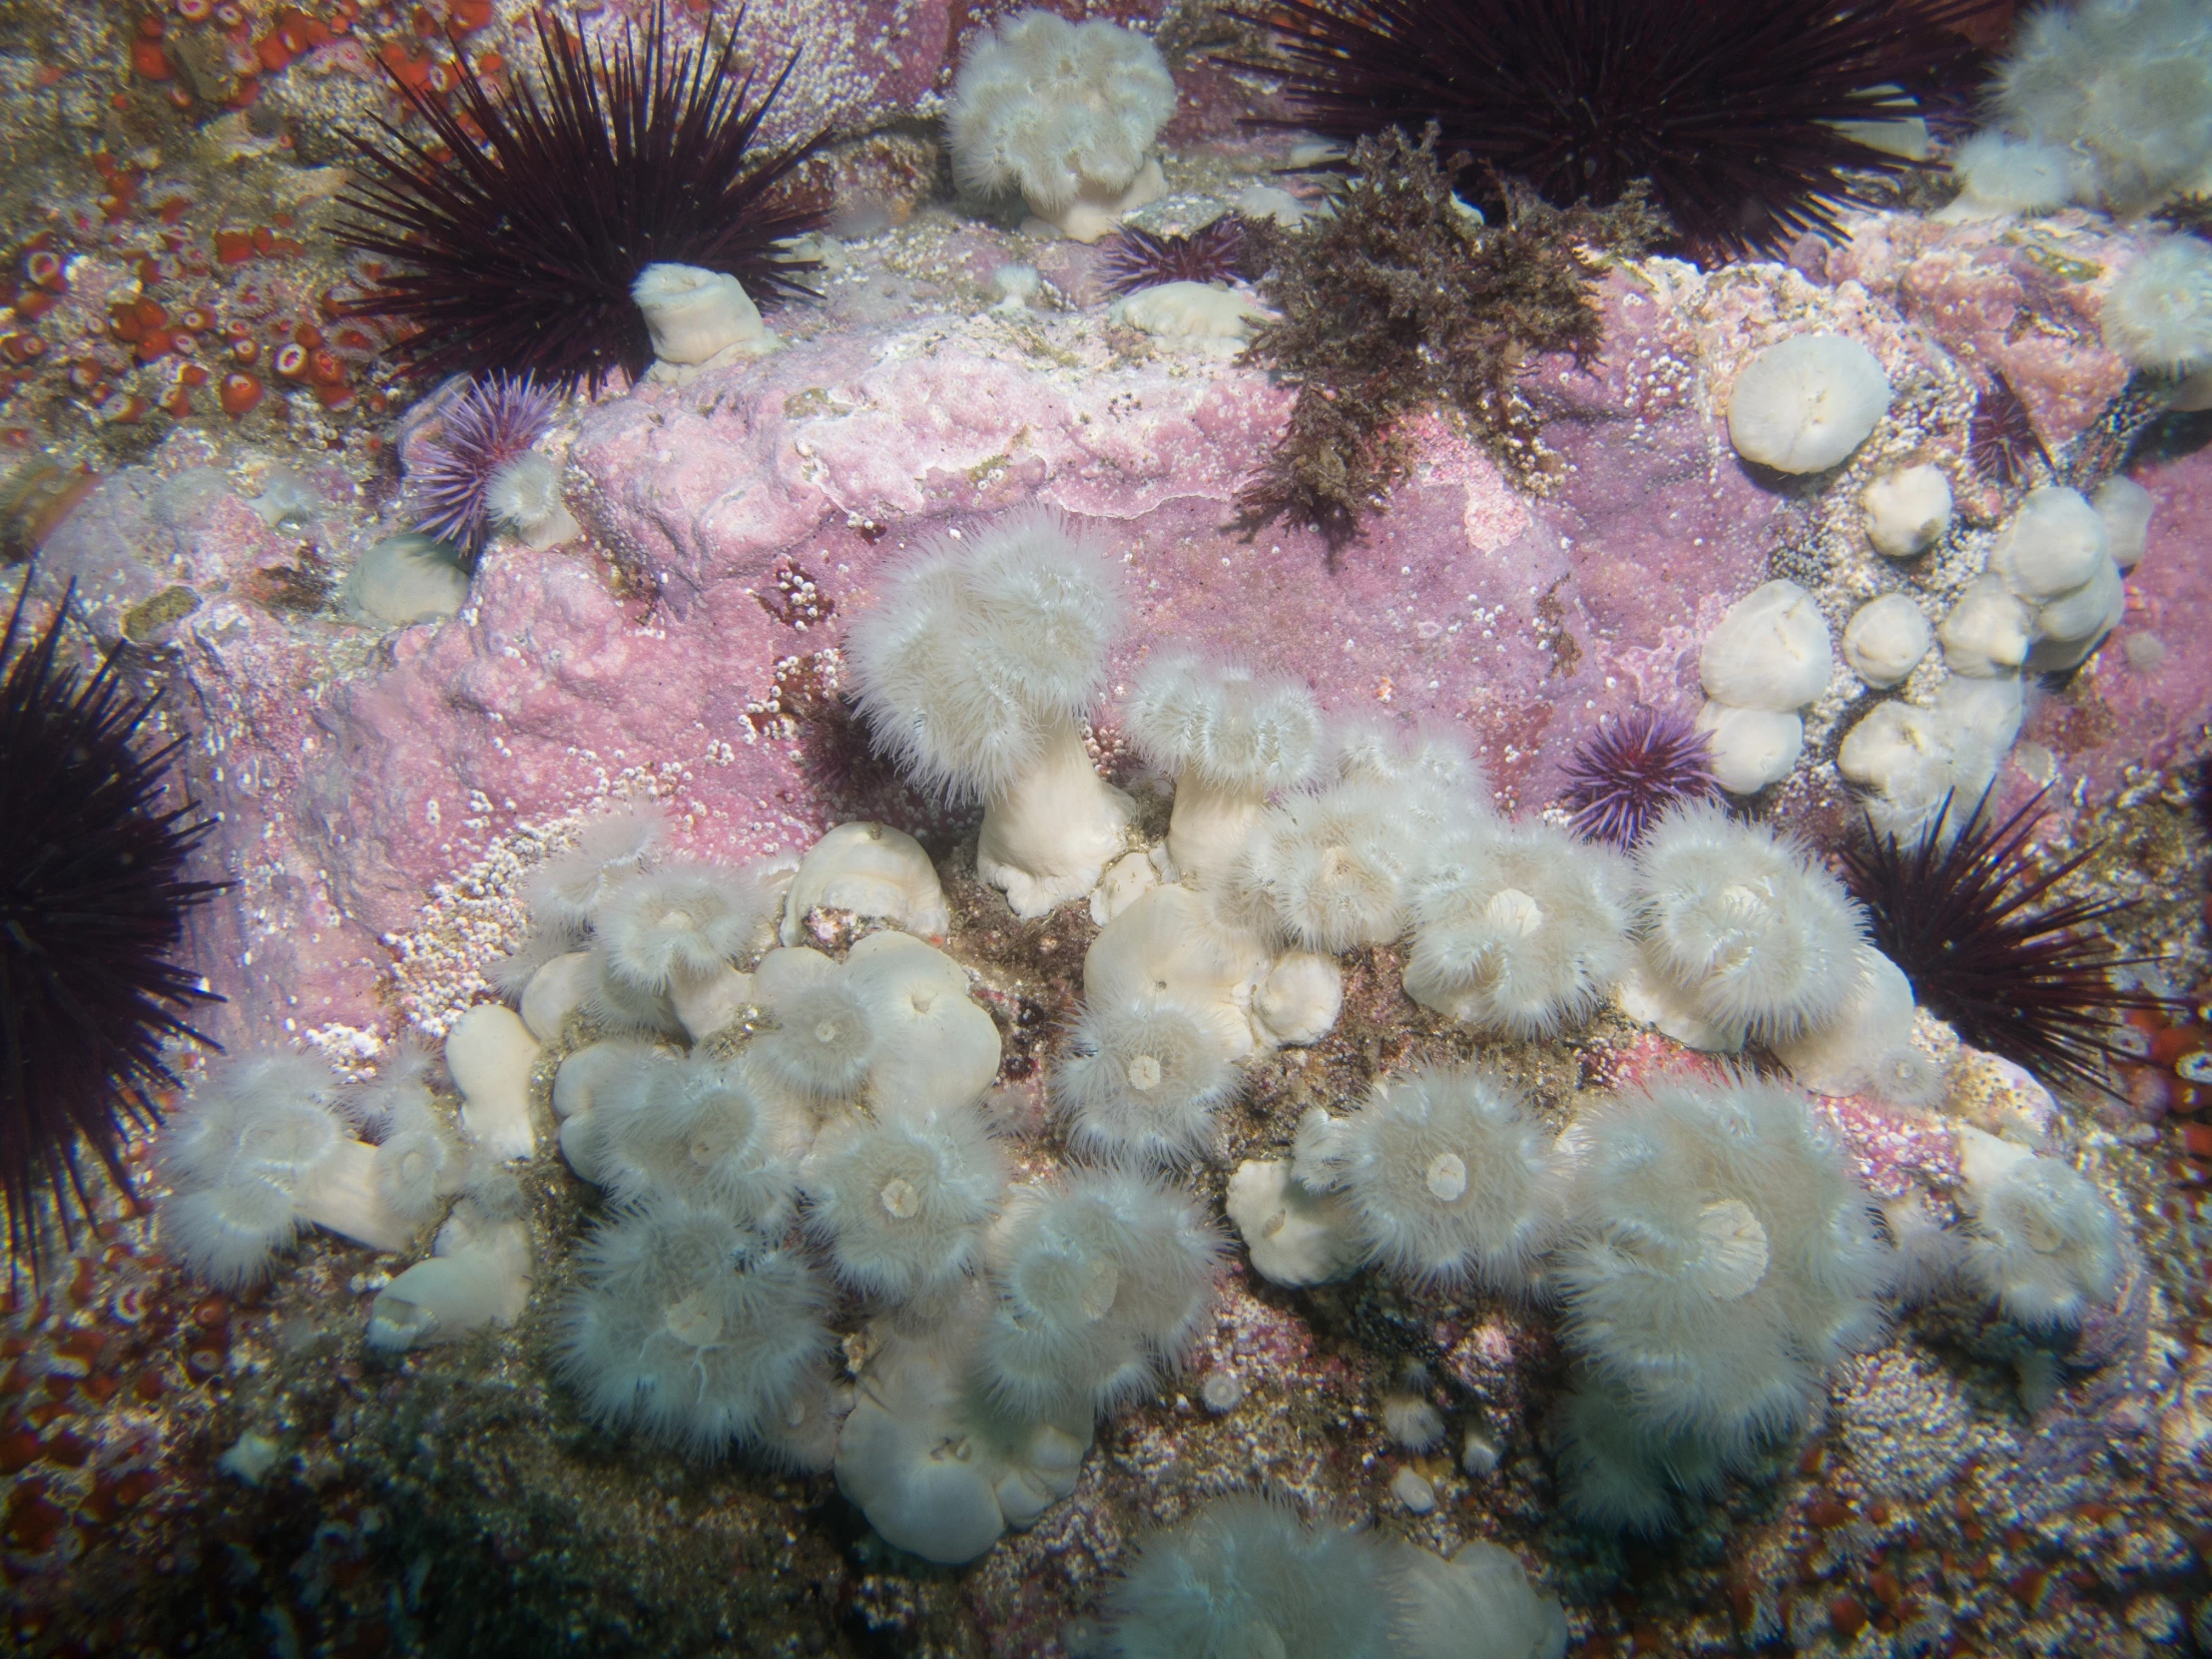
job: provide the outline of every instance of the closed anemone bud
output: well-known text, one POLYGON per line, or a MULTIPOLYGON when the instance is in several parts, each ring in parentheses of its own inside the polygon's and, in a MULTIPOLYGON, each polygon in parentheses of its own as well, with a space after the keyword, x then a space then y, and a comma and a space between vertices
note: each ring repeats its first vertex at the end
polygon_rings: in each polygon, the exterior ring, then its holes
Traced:
POLYGON ((701 861, 687 861, 625 880, 608 892, 597 907, 594 923, 612 973, 639 991, 656 993, 708 979, 759 944, 765 923, 776 913, 780 897, 747 870, 701 861))
POLYGON ((959 1106, 921 1117, 893 1114, 878 1120, 852 1115, 831 1124, 818 1138, 805 1166, 804 1183, 810 1204, 808 1232, 825 1246, 839 1277, 864 1294, 902 1302, 954 1288, 979 1265, 981 1230, 996 1214, 1004 1183, 1003 1161, 972 1110, 959 1106))
POLYGON ((633 1427, 651 1441, 676 1446, 702 1460, 767 1436, 819 1382, 832 1339, 824 1318, 828 1290, 801 1256, 773 1246, 724 1214, 674 1198, 624 1211, 600 1226, 582 1250, 582 1284, 563 1311, 556 1366, 593 1419, 611 1428, 633 1427))
POLYGON ((1763 828, 1732 823, 1718 807, 1702 805, 1674 810, 1652 832, 1639 851, 1639 884, 1647 957, 1703 1018, 1726 1033, 1783 1039, 1814 1030, 1842 1014, 1859 987, 1866 918, 1836 878, 1804 851, 1763 828))
POLYGON ((670 365, 689 366, 705 363, 732 349, 759 349, 767 335, 759 310, 737 277, 726 273, 679 264, 659 263, 646 266, 633 281, 631 294, 646 322, 657 360, 670 365))
POLYGON ((1146 999, 1117 1002, 1085 1009, 1073 1029, 1066 1054, 1053 1075, 1053 1098, 1072 1124, 1071 1145, 1080 1151, 1110 1157, 1127 1154, 1157 1164, 1199 1157, 1212 1142, 1214 1111, 1234 1094, 1242 1079, 1236 1067, 1223 1055, 1216 1034, 1176 1002, 1146 999))
POLYGON ((1412 999, 1481 1029, 1523 1038, 1546 1036, 1592 1012, 1632 964, 1629 866, 1615 855, 1540 823, 1475 831, 1449 871, 1424 882, 1412 909, 1414 933, 1403 986, 1412 999))
POLYGON ((1528 1287, 1535 1259, 1558 1226, 1560 1192, 1548 1141, 1513 1090, 1486 1074, 1429 1070, 1380 1085, 1357 1111, 1341 1121, 1316 1115, 1300 1125, 1296 1177, 1311 1188, 1340 1193, 1350 1206, 1369 1259, 1416 1283, 1518 1291, 1528 1287))

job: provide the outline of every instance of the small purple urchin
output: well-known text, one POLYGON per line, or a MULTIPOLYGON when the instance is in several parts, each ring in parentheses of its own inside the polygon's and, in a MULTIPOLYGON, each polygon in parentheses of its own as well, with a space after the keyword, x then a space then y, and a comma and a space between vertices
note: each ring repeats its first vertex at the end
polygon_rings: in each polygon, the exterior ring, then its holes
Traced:
POLYGON ((1189 234, 1161 236, 1126 226, 1106 249, 1101 274, 1109 290, 1120 295, 1172 281, 1224 282, 1252 276, 1245 266, 1247 241, 1244 221, 1239 214, 1224 214, 1189 234))
POLYGON ((1968 431, 1967 458, 1976 471, 2009 487, 2029 483, 2037 476, 2032 463, 2039 463, 2044 473, 2054 476, 2058 470, 2036 427, 2031 411, 2000 369, 1991 368, 1989 386, 1977 393, 1968 431))
POLYGON ((518 377, 498 373, 471 383, 441 415, 439 435, 424 439, 416 479, 425 507, 416 528, 473 554, 481 549, 487 530, 486 492, 495 475, 530 448, 549 426, 556 396, 528 373, 518 377))
POLYGON ((1573 828, 1579 835, 1631 850, 1655 822, 1677 804, 1705 802, 1717 796, 1709 735, 1698 731, 1681 716, 1637 706, 1609 729, 1602 729, 1579 747, 1567 767, 1567 785, 1560 799, 1574 813, 1573 828))

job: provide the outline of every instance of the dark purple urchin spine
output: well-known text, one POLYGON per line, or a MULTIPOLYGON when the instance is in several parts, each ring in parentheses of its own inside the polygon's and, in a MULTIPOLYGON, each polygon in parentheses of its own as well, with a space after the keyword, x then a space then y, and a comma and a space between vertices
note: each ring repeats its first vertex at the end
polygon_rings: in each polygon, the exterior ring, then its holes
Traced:
POLYGON ((1573 829, 1586 839, 1602 840, 1626 850, 1633 848, 1657 820, 1678 804, 1708 801, 1717 797, 1709 735, 1697 731, 1684 717, 1637 706, 1608 729, 1602 729, 1579 746, 1566 768, 1567 783, 1560 800, 1574 814, 1573 829))
POLYGON ((0 1205, 5 1207, 11 1266, 39 1267, 42 1204, 50 1200, 66 1237, 74 1237, 74 1216, 91 1216, 85 1153, 124 1194, 132 1190, 121 1156, 131 1133, 158 1120, 151 1092, 175 1081, 162 1058, 167 1040, 207 1041, 187 1021, 193 1005, 217 1000, 195 972, 175 961, 191 913, 225 884, 187 878, 188 856, 212 824, 186 822, 195 804, 168 805, 172 760, 183 739, 143 749, 138 741, 156 700, 131 695, 119 680, 117 646, 88 678, 59 660, 73 583, 44 631, 26 638, 23 623, 29 573, 0 638, 0 1205))
POLYGON ((1273 31, 1283 63, 1244 66, 1281 75, 1295 115, 1277 125, 1312 130, 1347 144, 1394 125, 1409 135, 1438 124, 1437 156, 1465 155, 1456 190, 1487 210, 1504 208, 1494 181, 1519 179, 1553 204, 1612 205, 1642 179, 1692 254, 1721 258, 1781 254, 1799 234, 1838 235, 1840 207, 1865 200, 1853 173, 1897 176, 1915 165, 1852 138, 1837 123, 1900 120, 1921 113, 1915 89, 1957 80, 1974 59, 1969 44, 1949 27, 1979 11, 1982 0, 1283 0, 1238 16, 1273 31))
POLYGON ((1107 289, 1120 295, 1172 281, 1221 282, 1251 278, 1253 274, 1246 269, 1247 241, 1244 221, 1238 214, 1226 214, 1187 234, 1162 236, 1125 226, 1107 247, 1100 269, 1107 289))
POLYGON ((2124 900, 2047 900, 2053 889, 2097 853, 2093 846, 2061 859, 2040 874, 2031 871, 2023 852, 2044 813, 2040 793, 2003 822, 1989 822, 1985 796, 1957 827, 1948 798, 1935 821, 1910 842, 1873 830, 1841 851, 1846 883, 1869 912, 1872 942, 1905 972, 1920 1003, 1950 1023, 1966 1043, 2012 1061, 2053 1086, 2072 1081, 2111 1095, 2104 1063, 2127 1053, 2118 1041, 2123 1010, 2169 1008, 2166 998, 2116 989, 2112 972, 2154 960, 2122 954, 2102 926, 2133 907, 2124 900))
POLYGON ((424 507, 416 528, 473 553, 480 549, 487 531, 486 492, 495 474, 530 449, 549 426, 556 395, 527 374, 519 377, 498 373, 472 383, 440 416, 438 435, 423 439, 414 477, 424 507))
POLYGON ((597 387, 616 369, 639 377, 653 361, 651 338, 630 286, 649 264, 678 263, 735 275, 760 305, 809 292, 797 278, 815 264, 783 256, 777 245, 826 222, 821 203, 792 189, 789 177, 820 140, 764 152, 755 141, 766 113, 798 62, 795 56, 759 94, 736 33, 719 49, 674 46, 664 6, 656 5, 640 36, 626 26, 617 44, 592 50, 544 10, 538 13, 539 87, 519 76, 495 92, 457 50, 460 81, 450 104, 392 78, 397 91, 434 136, 440 155, 384 123, 381 142, 355 141, 364 177, 341 202, 355 216, 335 229, 339 244, 392 262, 399 268, 343 308, 348 314, 399 318, 417 330, 402 346, 425 372, 531 371, 558 388, 597 387))

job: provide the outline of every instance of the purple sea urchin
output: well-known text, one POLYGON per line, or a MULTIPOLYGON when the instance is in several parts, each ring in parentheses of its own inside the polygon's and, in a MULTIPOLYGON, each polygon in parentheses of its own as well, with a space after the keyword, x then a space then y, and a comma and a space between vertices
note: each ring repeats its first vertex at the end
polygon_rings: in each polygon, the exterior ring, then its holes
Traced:
POLYGON ((1696 731, 1687 719, 1639 705, 1607 729, 1603 728, 1579 746, 1568 764, 1560 803, 1574 813, 1573 829, 1586 839, 1602 840, 1628 851, 1638 844, 1648 828, 1677 804, 1711 801, 1718 797, 1709 735, 1696 731))
POLYGON ((2015 1062, 2050 1083, 2073 1082, 2108 1092, 2103 1062, 2123 1051, 2113 1041, 2122 1009, 2165 1007, 2159 996, 2116 989, 2110 972, 2143 959, 2122 954, 2097 925, 2128 910, 2126 901, 2081 899, 2044 903, 2054 888, 2096 853, 2085 847, 2036 874, 2022 853, 2044 813, 2041 792, 2000 824, 1987 820, 1985 796, 1950 837, 1951 800, 1909 845, 1875 831, 1841 850, 1847 885, 1870 913, 1872 942, 1905 972, 1920 1003, 1952 1024, 1965 1042, 2015 1062))
POLYGON ((1346 143, 1395 125, 1410 134, 1435 121, 1438 156, 1464 155, 1457 189, 1487 209, 1499 205, 1495 179, 1521 179, 1552 203, 1610 205, 1643 179, 1692 252, 1723 257, 1778 253, 1805 231, 1834 237, 1839 207, 1864 199, 1854 173, 1896 175, 1912 165, 1856 136, 1851 124, 1911 120, 1922 106, 1910 89, 1949 78, 1968 53, 1965 41, 1945 28, 1977 8, 1972 0, 1342 0, 1331 6, 1283 0, 1247 19, 1275 31, 1296 125, 1346 143))
POLYGON ((438 437, 424 441, 422 460, 416 475, 423 506, 417 529, 474 553, 482 546, 488 525, 486 494, 497 473, 530 449, 549 424, 555 397, 529 373, 519 377, 496 373, 471 383, 442 413, 438 437))
POLYGON ((355 140, 366 174, 344 201, 355 217, 335 232, 342 245, 399 263, 349 313, 401 318, 420 330, 406 347, 424 371, 530 370, 556 386, 597 385, 618 368, 636 378, 654 359, 651 339, 630 287, 646 266, 667 262, 736 276, 759 303, 808 291, 794 277, 811 264, 778 257, 774 245, 822 224, 820 204, 789 191, 789 177, 812 144, 762 152, 754 142, 764 117, 797 61, 795 56, 758 97, 736 30, 720 48, 675 46, 665 10, 657 4, 640 37, 627 29, 617 45, 591 50, 543 11, 536 18, 544 87, 493 91, 459 52, 457 108, 393 78, 401 95, 434 135, 442 156, 385 125, 383 142, 355 140))
POLYGON ((91 1216, 83 1155, 89 1153, 121 1193, 132 1190, 120 1156, 131 1132, 159 1118, 150 1091, 174 1082, 161 1052, 169 1038, 206 1041, 187 1021, 192 1004, 216 1000, 194 973, 173 961, 191 913, 223 884, 187 878, 185 862, 211 822, 185 823, 195 804, 165 805, 171 759, 183 738, 146 750, 135 743, 155 703, 124 688, 113 648, 88 679, 59 660, 73 584, 43 632, 23 632, 28 576, 0 636, 0 1206, 5 1208, 11 1262, 39 1268, 42 1205, 49 1199, 66 1238, 74 1234, 74 1215, 91 1216))
POLYGON ((1194 231, 1180 235, 1156 235, 1134 227, 1124 227, 1106 249, 1100 270, 1107 289, 1119 295, 1151 286, 1175 281, 1224 282, 1253 276, 1246 268, 1247 240, 1243 217, 1234 213, 1220 216, 1194 231))
POLYGON ((2039 463, 2044 475, 2055 476, 2057 469, 2036 427, 2031 412, 2000 369, 1991 368, 1989 385, 1978 393, 1968 426, 1967 459, 1977 472, 2007 486, 2026 485, 2036 477, 2035 463, 2039 463))

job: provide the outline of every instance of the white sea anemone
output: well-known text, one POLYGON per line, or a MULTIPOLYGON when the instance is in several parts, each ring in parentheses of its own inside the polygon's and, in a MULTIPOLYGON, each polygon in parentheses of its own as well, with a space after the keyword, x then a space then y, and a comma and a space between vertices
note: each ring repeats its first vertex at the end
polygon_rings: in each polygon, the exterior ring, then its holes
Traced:
POLYGON ((1033 1418, 1114 1406, 1181 1365, 1211 1306, 1223 1239, 1193 1196, 1126 1169, 1075 1169, 1058 1179, 1016 1186, 988 1238, 986 1256, 995 1297, 977 1358, 992 1396, 1008 1409, 1033 1418))
POLYGON ((468 1163, 452 1133, 430 1108, 427 1091, 418 1086, 392 1101, 381 1119, 381 1130, 374 1156, 374 1179, 378 1198, 394 1214, 410 1222, 424 1221, 436 1211, 442 1201, 458 1190, 468 1163))
POLYGON ((2075 5, 2044 7, 2022 17, 1996 76, 1991 111, 2003 131, 2067 155, 2076 201, 2105 207, 2116 216, 2134 216, 2175 195, 2205 194, 2212 179, 2212 27, 2199 0, 2083 0, 2075 5))
POLYGON ((2111 1300, 2119 1284, 2122 1262, 2119 1220, 2087 1177, 2064 1162, 1975 1133, 1961 1159, 1964 1182, 1960 1197, 1968 1221, 1961 1268, 1965 1280, 1998 1304, 2009 1318, 2030 1329, 2067 1330, 2077 1328, 2090 1310, 2111 1300))
POLYGON ((1659 1534, 1674 1520, 1681 1502, 1708 1496, 1720 1487, 1729 1465, 1712 1443, 1689 1431, 1672 1431, 1652 1424, 1631 1400, 1584 1372, 1554 1409, 1552 1429, 1565 1508, 1584 1523, 1608 1532, 1659 1534))
POLYGON ((1461 837, 1421 887, 1412 907, 1413 940, 1403 977, 1404 991, 1416 1001, 1485 1031, 1525 1038, 1547 1036, 1593 1012, 1633 963, 1631 869, 1620 856, 1540 822, 1482 827, 1461 837))
POLYGON ((779 1233, 791 1218, 798 1174, 789 1153, 794 1141, 791 1127, 744 1082, 739 1066, 698 1054, 682 1057, 653 1053, 634 1066, 589 1113, 569 1118, 561 1139, 574 1167, 621 1203, 642 1204, 661 1194, 684 1198, 768 1234, 779 1233))
POLYGON ((611 1428, 633 1427, 651 1441, 678 1446, 695 1458, 711 1458, 739 1444, 760 1439, 818 1381, 833 1340, 824 1318, 828 1289, 801 1255, 779 1248, 720 1212, 679 1199, 663 1199, 621 1213, 598 1227, 580 1252, 583 1283, 563 1311, 556 1365, 592 1419, 611 1428))
POLYGON ((754 871, 704 860, 681 860, 623 880, 605 892, 593 911, 593 927, 612 973, 639 991, 658 995, 711 978, 767 942, 767 929, 784 895, 754 871))
POLYGON ((1117 1659, 1188 1659, 1194 1655, 1266 1655, 1289 1659, 1382 1659, 1390 1652, 1394 1547, 1377 1533, 1306 1523, 1288 1502, 1240 1493, 1214 1499, 1183 1525, 1145 1538, 1107 1601, 1117 1659))
POLYGON ((1157 1164, 1184 1162, 1202 1155, 1214 1141, 1214 1113, 1240 1088, 1242 1077, 1214 1034, 1182 1002, 1143 997, 1087 1006, 1070 1031, 1064 1053, 1051 1078, 1054 1100, 1071 1123, 1070 1145, 1079 1151, 1113 1157, 1126 1155, 1157 1164))
POLYGON ((533 449, 517 456, 498 468, 486 482, 484 497, 486 518, 512 532, 533 551, 549 549, 576 538, 582 530, 563 500, 559 467, 552 457, 533 449))
POLYGON ((2113 287, 2104 304, 2103 327, 2106 342, 2137 368, 2168 375, 2187 375, 2212 364, 2212 247, 2196 237, 2182 236, 2164 240, 2131 266, 2113 287))
MULTIPOLYGON (((876 1047, 873 1013, 865 986, 830 964, 812 984, 786 986, 780 982, 773 992, 764 992, 763 1002, 772 1008, 776 1023, 755 1036, 746 1051, 749 1066, 759 1067, 786 1090, 823 1108, 858 1101, 866 1083, 876 1047)), ((776 953, 779 957, 801 953, 789 950, 776 953)))
POLYGON ((1873 1207, 1833 1136, 1817 1125, 1802 1095, 1756 1082, 1713 1087, 1680 1080, 1607 1105, 1577 1124, 1578 1153, 1569 1201, 1570 1234, 1556 1255, 1554 1273, 1566 1307, 1566 1345, 1643 1425, 1663 1435, 1687 1435, 1727 1461, 1802 1428, 1830 1366, 1879 1339, 1889 1262, 1873 1228, 1873 1207))
POLYGON ((836 1441, 835 1468, 838 1487, 888 1543, 929 1560, 956 1565, 984 1554, 1008 1526, 1026 1527, 1073 1491, 1091 1438, 1092 1415, 1087 1402, 1057 1422, 1024 1417, 993 1403, 979 1387, 970 1359, 981 1328, 985 1298, 971 1294, 926 1330, 871 1328, 853 1409, 836 1441))
POLYGON ((338 1082, 325 1066, 300 1054, 276 1053, 247 1057, 216 1068, 198 1082, 188 1102, 167 1121, 157 1146, 157 1166, 172 1191, 158 1209, 162 1241, 188 1269, 219 1289, 237 1290, 266 1278, 275 1253, 292 1242, 302 1225, 317 1225, 379 1252, 399 1251, 412 1239, 425 1212, 402 1215, 387 1202, 374 1147, 352 1138, 338 1116, 338 1082))
POLYGON ((550 860, 531 874, 526 886, 534 920, 541 926, 583 927, 591 922, 598 904, 610 887, 638 871, 665 831, 665 814, 652 804, 639 804, 592 819, 582 827, 575 846, 550 860))
POLYGON ((1416 886, 1436 858, 1439 840, 1490 815, 1489 789, 1458 733, 1436 725, 1402 729, 1380 720, 1347 722, 1330 735, 1332 781, 1323 789, 1290 795, 1263 814, 1228 884, 1228 900, 1239 917, 1313 951, 1334 952, 1392 941, 1404 931, 1416 886))
POLYGON ((1102 551, 1049 511, 1014 512, 962 538, 934 541, 895 572, 877 604, 854 624, 847 646, 861 712, 874 742, 922 787, 984 801, 977 872, 1005 891, 1017 914, 1031 918, 1090 890, 1108 860, 1123 849, 1129 803, 1096 775, 1077 729, 1103 682, 1105 649, 1119 626, 1123 600, 1116 571, 1102 551))
POLYGON ((1106 1603, 1116 1659, 1561 1659, 1569 1635, 1560 1603, 1537 1593, 1517 1558, 1496 1544, 1468 1543, 1448 1562, 1429 1551, 1367 1531, 1305 1521, 1287 1502, 1244 1492, 1213 1498, 1185 1523, 1145 1538, 1106 1603))
POLYGON ((804 1164, 803 1183, 809 1202, 808 1231, 824 1247, 838 1277, 864 1295, 906 1304, 954 1290, 979 1267, 982 1231, 997 1213, 1005 1182, 1004 1161, 971 1108, 956 1105, 925 1114, 850 1115, 825 1128, 804 1164))
POLYGON ((1647 960, 1688 1000, 1696 1014, 1726 1034, 1787 1038, 1816 1028, 1840 1015, 1858 986, 1865 917, 1837 880, 1808 853, 1763 827, 1735 823, 1718 807, 1701 804, 1674 809, 1638 848, 1638 892, 1647 960))
POLYGON ((879 1109, 917 1114, 974 1103, 990 1085, 998 1071, 1003 1051, 995 1022, 970 996, 968 972, 948 955, 907 934, 887 931, 869 935, 851 947, 843 970, 871 1011, 872 1057, 866 1091, 879 1109))
POLYGON ((1354 784, 1314 794, 1292 796, 1263 814, 1235 879, 1251 910, 1272 922, 1282 936, 1310 949, 1335 953, 1361 945, 1391 942, 1405 930, 1410 883, 1421 851, 1398 813, 1398 793, 1384 786, 1354 784))
POLYGON ((1299 1124, 1294 1178, 1309 1191, 1337 1193, 1351 1210, 1367 1259, 1417 1283, 1516 1292, 1527 1289, 1535 1261, 1558 1225, 1561 1187, 1548 1136, 1534 1123, 1517 1092, 1487 1073, 1426 1070, 1379 1084, 1355 1112, 1339 1120, 1314 1107, 1299 1124))
POLYGON ((1015 13, 973 41, 962 56, 947 108, 947 135, 956 175, 964 189, 985 192, 1018 191, 1031 210, 1077 240, 1093 242, 1112 228, 1117 216, 1155 198, 1166 188, 1150 148, 1175 107, 1176 87, 1158 47, 1145 36, 1100 18, 1073 24, 1049 12, 1031 9, 1015 13))
POLYGON ((1178 651, 1156 657, 1139 676, 1124 716, 1124 732, 1147 763, 1176 775, 1176 791, 1167 846, 1177 870, 1209 878, 1226 872, 1242 852, 1271 793, 1298 787, 1311 779, 1320 760, 1321 716, 1310 689, 1289 677, 1257 675, 1243 666, 1206 661, 1194 653, 1178 651))

